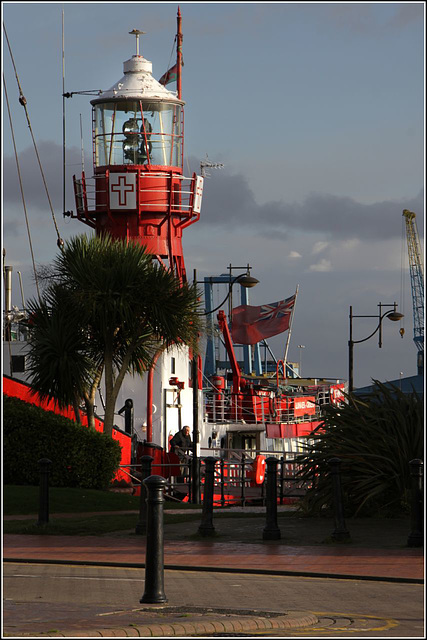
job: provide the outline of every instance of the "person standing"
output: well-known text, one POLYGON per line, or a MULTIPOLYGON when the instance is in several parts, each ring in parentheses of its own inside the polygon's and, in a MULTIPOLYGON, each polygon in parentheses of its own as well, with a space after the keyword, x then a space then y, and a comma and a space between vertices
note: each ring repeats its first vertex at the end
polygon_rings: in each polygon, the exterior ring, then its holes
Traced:
POLYGON ((170 442, 170 446, 171 450, 175 453, 182 459, 183 454, 188 454, 192 449, 192 443, 190 433, 190 426, 184 426, 181 430, 176 433, 170 442))
POLYGON ((181 463, 185 463, 180 469, 181 473, 181 477, 188 475, 188 468, 187 464, 190 459, 189 453, 192 452, 192 442, 190 434, 190 426, 185 426, 174 435, 170 442, 170 451, 176 453, 181 463))

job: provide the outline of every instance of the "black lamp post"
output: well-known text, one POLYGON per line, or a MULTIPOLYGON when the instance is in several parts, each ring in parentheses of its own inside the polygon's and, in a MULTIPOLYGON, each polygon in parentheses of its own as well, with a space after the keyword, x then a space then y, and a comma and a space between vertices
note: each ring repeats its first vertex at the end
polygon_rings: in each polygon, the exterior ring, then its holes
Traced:
POLYGON ((397 303, 388 304, 378 303, 379 311, 378 315, 353 315, 352 306, 350 306, 350 312, 349 316, 350 320, 350 331, 348 344, 349 350, 349 380, 348 384, 349 392, 353 392, 353 370, 354 366, 353 351, 354 344, 362 343, 368 340, 378 332, 379 332, 379 340, 378 345, 380 349, 382 346, 382 322, 385 317, 395 322, 398 321, 405 316, 397 311, 397 303), (374 331, 364 339, 358 340, 353 340, 353 318, 357 318, 378 318, 378 324, 374 331), (382 313, 382 307, 393 307, 393 310, 382 313))
MULTIPOLYGON (((199 410, 198 393, 199 389, 198 380, 198 360, 196 355, 193 355, 192 364, 193 411, 193 424, 192 441, 193 445, 192 456, 192 472, 191 495, 191 500, 192 504, 199 504, 199 468, 197 450, 197 444, 199 440, 199 431, 198 427, 199 417, 199 410)), ((250 268, 248 264, 246 272, 238 275, 231 279, 231 269, 235 267, 230 266, 230 280, 227 294, 223 301, 215 308, 198 315, 206 316, 211 314, 218 310, 227 300, 231 294, 233 285, 237 282, 246 288, 253 288, 259 281, 250 275, 250 268)), ((194 283, 197 284, 197 273, 194 269, 194 283)))
MULTIPOLYGON (((245 288, 251 288, 255 286, 260 282, 255 278, 250 275, 249 266, 246 272, 238 275, 231 279, 231 274, 230 279, 228 291, 226 296, 219 305, 213 309, 200 314, 198 315, 209 315, 220 309, 229 298, 232 292, 233 285, 237 282, 245 288)), ((230 269, 235 267, 229 267, 230 269)))

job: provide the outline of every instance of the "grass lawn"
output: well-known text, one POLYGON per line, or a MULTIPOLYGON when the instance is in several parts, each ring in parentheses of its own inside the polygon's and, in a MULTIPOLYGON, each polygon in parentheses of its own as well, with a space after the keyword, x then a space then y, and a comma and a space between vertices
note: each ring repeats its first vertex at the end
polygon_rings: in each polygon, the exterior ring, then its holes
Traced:
MULTIPOLYGON (((139 510, 140 497, 122 493, 76 488, 62 488, 50 487, 49 492, 49 513, 83 513, 87 512, 139 510)), ((3 515, 21 515, 38 514, 39 502, 39 486, 31 486, 4 485, 3 490, 3 515)), ((179 503, 166 501, 164 506, 166 510, 172 508, 186 508, 191 509, 198 506, 185 503, 179 503)))
MULTIPOLYGON (((28 521, 18 520, 10 520, 3 522, 3 530, 4 534, 28 534, 32 535, 36 534, 57 535, 100 535, 118 531, 134 530, 138 521, 138 514, 116 514, 112 515, 105 515, 69 518, 64 519, 58 518, 50 518, 49 523, 42 527, 36 525, 37 519, 28 521)), ((200 513, 191 513, 191 510, 188 514, 164 514, 164 524, 174 524, 191 520, 200 520, 200 513)))

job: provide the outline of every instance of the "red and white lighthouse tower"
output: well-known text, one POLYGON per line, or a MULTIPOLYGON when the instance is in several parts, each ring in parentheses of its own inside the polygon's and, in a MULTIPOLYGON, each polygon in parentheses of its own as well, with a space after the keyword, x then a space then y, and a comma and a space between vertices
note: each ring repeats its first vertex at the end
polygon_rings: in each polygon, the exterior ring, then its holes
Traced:
MULTIPOLYGON (((183 230, 199 219, 203 188, 203 177, 193 174, 190 178, 183 175, 184 135, 184 104, 181 94, 182 43, 181 14, 178 8, 177 25, 177 59, 172 68, 158 81, 152 76, 152 63, 141 55, 139 49, 141 31, 133 30, 130 34, 136 36, 136 54, 124 63, 124 76, 109 89, 101 92, 92 101, 93 177, 87 179, 84 169, 80 178, 74 177, 76 212, 71 215, 95 230, 97 234, 109 233, 112 237, 142 244, 166 268, 172 270, 181 281, 186 280, 182 241, 183 230), (176 80, 177 92, 169 91, 165 85, 176 80)), ((192 423, 192 390, 188 383, 189 355, 181 349, 175 353, 172 349, 166 354, 158 352, 148 373, 146 395, 141 391, 140 380, 131 380, 127 388, 119 393, 134 399, 136 429, 146 421, 146 441, 161 443, 166 449, 169 430, 175 431, 182 420, 192 423), (161 418, 153 421, 153 407, 163 407, 161 418), (185 382, 178 387, 169 381, 177 379, 185 382), (157 361, 156 374, 159 379, 154 382, 154 370, 157 361)))
POLYGON ((93 109, 93 180, 90 186, 83 171, 80 179, 74 178, 77 218, 96 230, 97 234, 108 232, 111 236, 142 244, 167 268, 171 268, 179 278, 186 279, 182 243, 182 231, 199 219, 204 178, 195 174, 190 178, 184 178, 183 171, 184 122, 184 103, 181 98, 181 17, 178 9, 177 50, 177 63, 166 75, 177 79, 177 92, 170 91, 152 76, 152 63, 139 54, 139 37, 143 32, 136 30, 129 32, 136 37, 136 54, 124 63, 124 76, 108 90, 101 93, 91 102, 93 109))

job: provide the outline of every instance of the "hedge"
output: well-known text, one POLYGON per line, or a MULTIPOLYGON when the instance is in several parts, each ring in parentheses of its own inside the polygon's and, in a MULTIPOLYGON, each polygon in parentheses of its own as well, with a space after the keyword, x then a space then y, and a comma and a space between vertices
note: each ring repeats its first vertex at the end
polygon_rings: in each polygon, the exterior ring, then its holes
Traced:
POLYGON ((81 425, 61 416, 18 399, 3 395, 3 484, 28 485, 37 485, 40 479, 38 460, 45 457, 52 461, 49 481, 51 486, 60 487, 76 487, 96 489, 106 489, 112 480, 121 458, 121 446, 110 437, 81 425))

